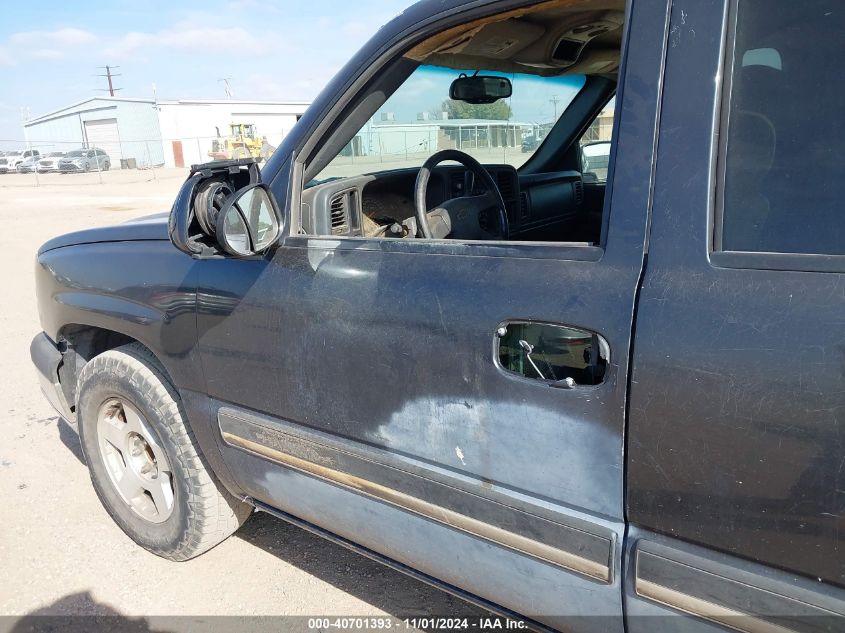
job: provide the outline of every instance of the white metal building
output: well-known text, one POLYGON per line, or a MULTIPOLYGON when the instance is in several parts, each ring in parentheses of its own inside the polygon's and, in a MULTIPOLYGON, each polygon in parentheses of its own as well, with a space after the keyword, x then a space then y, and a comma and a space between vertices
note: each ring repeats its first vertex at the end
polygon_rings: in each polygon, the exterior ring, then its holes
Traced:
POLYGON ((408 123, 395 122, 391 120, 375 123, 371 121, 366 125, 346 151, 359 155, 372 155, 392 156, 422 152, 432 153, 446 148, 465 149, 520 147, 524 136, 531 133, 536 126, 530 123, 488 119, 433 119, 408 123))
POLYGON ((99 147, 109 155, 113 166, 118 167, 122 158, 134 158, 138 165, 148 165, 163 164, 163 158, 158 115, 152 100, 119 98, 97 98, 89 99, 27 121, 24 126, 28 144, 44 153, 48 151, 68 151, 82 147, 99 147))
POLYGON ((265 137, 270 145, 276 148, 305 111, 309 103, 301 102, 224 100, 220 101, 204 100, 158 101, 158 117, 163 147, 164 163, 169 166, 185 166, 210 160, 208 156, 212 140, 228 135, 230 123, 254 124, 258 137, 265 137), (182 161, 178 160, 181 151, 182 161))
POLYGON ((185 166, 210 160, 208 153, 215 138, 227 136, 231 123, 254 124, 258 137, 266 137, 268 143, 276 148, 308 106, 308 102, 223 100, 161 100, 108 97, 94 97, 27 121, 24 126, 28 144, 42 151, 67 151, 81 147, 100 147, 111 157, 111 164, 116 168, 121 165, 154 166, 185 166))

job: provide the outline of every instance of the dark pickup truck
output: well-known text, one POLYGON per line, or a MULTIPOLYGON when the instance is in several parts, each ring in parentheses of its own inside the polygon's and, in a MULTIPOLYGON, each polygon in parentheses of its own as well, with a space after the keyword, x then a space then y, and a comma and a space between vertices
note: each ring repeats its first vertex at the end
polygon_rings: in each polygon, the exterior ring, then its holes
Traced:
POLYGON ((249 159, 195 166, 168 215, 59 237, 42 246, 37 257, 37 292, 42 329, 31 351, 49 401, 78 426, 93 485, 115 522, 142 547, 172 560, 190 559, 225 539, 256 509, 290 520, 488 608, 525 618, 531 625, 578 632, 845 631, 845 241, 841 70, 845 65, 845 8, 831 0, 571 0, 525 1, 425 0, 386 24, 328 85, 261 171, 249 159), (583 178, 583 144, 610 141, 607 178, 583 178), (547 129, 541 144, 524 152, 522 140, 547 129))

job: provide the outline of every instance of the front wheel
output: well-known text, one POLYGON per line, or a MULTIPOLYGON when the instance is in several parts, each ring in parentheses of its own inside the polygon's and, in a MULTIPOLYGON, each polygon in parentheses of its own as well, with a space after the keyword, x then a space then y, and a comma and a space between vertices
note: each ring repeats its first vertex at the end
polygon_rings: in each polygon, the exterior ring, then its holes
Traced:
POLYGON ((137 344, 129 344, 97 356, 87 363, 80 374, 78 410, 80 438, 94 487, 104 507, 120 528, 138 544, 154 554, 177 561, 190 559, 214 547, 236 531, 249 515, 252 508, 229 494, 207 467, 193 434, 188 426, 180 399, 161 366, 147 349, 137 344))
POLYGON ((105 171, 109 171, 110 167, 110 162, 106 161, 103 166, 103 170, 105 171))

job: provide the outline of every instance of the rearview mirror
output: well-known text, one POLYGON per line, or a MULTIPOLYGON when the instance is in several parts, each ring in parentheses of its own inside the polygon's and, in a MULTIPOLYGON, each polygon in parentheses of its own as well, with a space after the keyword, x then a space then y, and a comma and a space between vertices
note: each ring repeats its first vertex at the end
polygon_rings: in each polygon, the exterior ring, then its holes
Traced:
POLYGON ((238 191, 228 198, 217 215, 216 236, 219 244, 229 254, 242 257, 258 254, 270 247, 279 237, 280 227, 270 194, 263 184, 254 184, 238 191))
POLYGON ((449 94, 451 99, 472 104, 491 104, 502 98, 509 98, 512 94, 512 85, 509 79, 497 76, 477 75, 469 76, 462 74, 451 83, 449 94))

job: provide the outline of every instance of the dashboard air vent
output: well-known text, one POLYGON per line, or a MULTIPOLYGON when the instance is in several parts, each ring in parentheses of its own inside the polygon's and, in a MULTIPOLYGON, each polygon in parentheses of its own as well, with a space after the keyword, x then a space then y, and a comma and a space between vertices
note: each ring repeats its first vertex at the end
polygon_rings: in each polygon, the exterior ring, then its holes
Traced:
POLYGON ((330 203, 330 221, 332 234, 344 234, 348 233, 349 227, 349 193, 345 192, 335 196, 330 203))
POLYGON ((581 206, 583 202, 583 185, 582 181, 578 180, 573 183, 573 190, 575 202, 576 206, 581 206))
POLYGON ((496 174, 497 184, 503 199, 506 200, 514 200, 516 197, 516 186, 512 172, 506 171, 501 171, 496 174))
POLYGON ((525 191, 520 194, 520 217, 523 221, 528 219, 530 215, 530 204, 528 195, 525 191))

